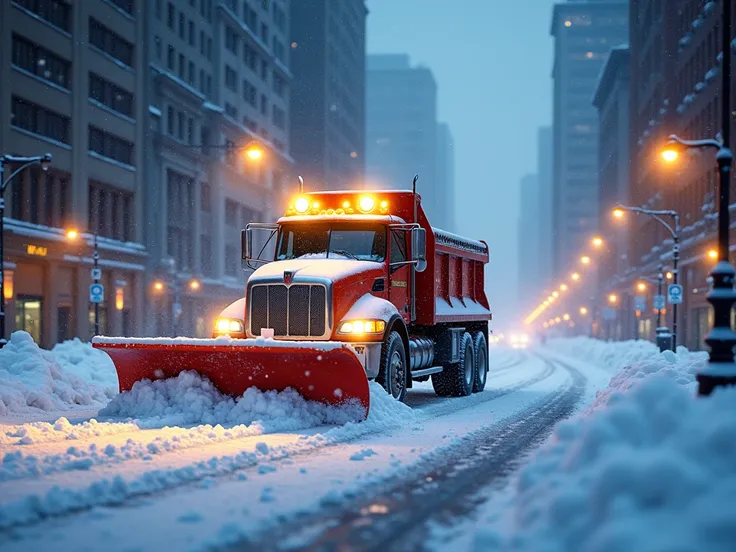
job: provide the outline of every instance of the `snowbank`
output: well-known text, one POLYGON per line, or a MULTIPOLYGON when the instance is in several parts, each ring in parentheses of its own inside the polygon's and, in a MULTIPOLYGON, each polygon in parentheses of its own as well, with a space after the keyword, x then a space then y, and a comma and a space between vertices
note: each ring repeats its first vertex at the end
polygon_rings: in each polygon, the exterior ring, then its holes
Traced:
POLYGON ((100 416, 123 417, 141 419, 138 423, 148 427, 176 426, 198 424, 249 425, 257 422, 268 431, 289 431, 326 424, 341 424, 362 419, 364 411, 361 404, 347 402, 343 407, 331 406, 305 400, 296 391, 289 389, 282 392, 270 391, 263 392, 255 388, 250 388, 240 397, 234 398, 223 394, 208 380, 191 371, 184 371, 174 378, 153 381, 145 380, 136 382, 130 392, 119 394, 100 412, 100 416))
MULTIPOLYGON (((641 360, 650 358, 659 352, 658 347, 649 341, 635 340, 616 342, 608 342, 581 336, 573 338, 549 340, 548 347, 552 350, 561 354, 590 362, 615 374, 625 367, 641 360)), ((687 352, 681 346, 677 351, 687 352)))
MULTIPOLYGON (((708 398, 695 398, 694 372, 707 360, 703 353, 691 354, 682 351, 678 355, 668 352, 650 357, 625 369, 611 380, 609 387, 582 416, 558 425, 552 438, 521 471, 515 493, 509 504, 511 527, 478 533, 475 550, 553 551, 706 550, 732 550, 736 541, 736 511, 732 507, 736 495, 736 389, 719 390, 708 398)), ((606 345, 619 352, 621 345, 606 345)))
POLYGON ((59 345, 52 351, 41 350, 27 332, 19 331, 12 334, 10 341, 0 351, 0 415, 29 412, 39 409, 46 411, 60 410, 79 405, 96 406, 104 404, 117 392, 117 377, 112 362, 106 354, 95 350, 88 344, 76 340, 59 345))

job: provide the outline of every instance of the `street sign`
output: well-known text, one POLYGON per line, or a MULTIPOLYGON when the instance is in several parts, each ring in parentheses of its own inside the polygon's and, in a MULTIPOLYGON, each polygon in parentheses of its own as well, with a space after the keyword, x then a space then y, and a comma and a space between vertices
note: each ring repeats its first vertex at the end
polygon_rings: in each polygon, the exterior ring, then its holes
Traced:
POLYGON ((678 284, 672 284, 668 286, 668 302, 671 304, 681 304, 683 300, 683 287, 678 284))
POLYGON ((613 308, 607 307, 602 309, 602 316, 604 320, 611 321, 616 319, 616 310, 613 308))
POLYGON ((634 298, 634 310, 643 312, 646 308, 647 304, 646 297, 645 295, 636 295, 634 298))
POLYGON ((653 299, 653 307, 658 310, 663 310, 666 306, 666 300, 665 296, 661 295, 656 295, 653 299))
POLYGON ((104 299, 104 285, 97 283, 91 284, 89 289, 90 301, 92 303, 102 303, 104 299))
POLYGON ((102 270, 99 268, 92 268, 91 271, 91 277, 92 279, 97 281, 101 279, 102 274, 102 270))

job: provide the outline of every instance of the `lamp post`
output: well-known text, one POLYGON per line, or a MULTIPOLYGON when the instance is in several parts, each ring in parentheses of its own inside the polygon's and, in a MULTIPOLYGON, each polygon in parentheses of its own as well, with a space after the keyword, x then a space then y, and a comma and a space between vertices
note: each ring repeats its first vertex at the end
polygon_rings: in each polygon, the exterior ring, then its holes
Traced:
MULTIPOLYGON (((101 277, 101 271, 99 267, 98 233, 96 229, 92 234, 93 254, 93 260, 92 279, 95 284, 99 284, 101 277)), ((94 334, 99 336, 99 302, 94 302, 94 334)), ((69 229, 66 233, 67 238, 72 241, 76 240, 80 236, 76 229, 69 229)))
MULTIPOLYGON (((656 220, 666 228, 670 234, 673 240, 673 247, 672 251, 673 259, 673 284, 677 285, 679 281, 679 269, 678 269, 680 253, 679 236, 681 230, 680 225, 680 217, 678 212, 674 210, 655 210, 631 206, 617 205, 614 211, 614 215, 619 219, 621 215, 615 214, 629 211, 650 216, 656 220), (669 217, 673 219, 673 226, 666 222, 663 217, 669 217)), ((672 340, 672 350, 675 351, 677 347, 677 332, 678 328, 677 307, 677 303, 673 303, 672 340)))
POLYGON ((0 271, 0 349, 6 344, 5 333, 6 328, 5 321, 4 275, 4 223, 5 205, 4 194, 7 187, 10 184, 14 177, 30 166, 40 165, 43 171, 47 171, 52 159, 51 153, 47 153, 40 156, 29 157, 8 155, 3 155, 0 159, 0 271), (4 174, 6 164, 20 164, 20 166, 5 179, 4 174))
POLYGON ((734 290, 734 278, 736 274, 729 261, 729 235, 730 217, 729 213, 731 172, 733 163, 733 152, 730 147, 731 115, 731 75, 732 41, 731 16, 734 2, 725 0, 721 2, 722 8, 722 41, 723 47, 721 72, 722 80, 720 96, 722 102, 721 141, 716 139, 694 140, 685 140, 675 135, 671 135, 668 144, 700 149, 711 148, 716 150, 716 158, 719 174, 718 232, 718 262, 711 271, 713 286, 707 297, 713 307, 714 317, 714 326, 705 340, 710 348, 708 366, 695 376, 699 384, 698 394, 708 396, 716 387, 736 384, 736 365, 734 361, 733 349, 736 344, 736 335, 731 326, 731 311, 736 298, 734 290))

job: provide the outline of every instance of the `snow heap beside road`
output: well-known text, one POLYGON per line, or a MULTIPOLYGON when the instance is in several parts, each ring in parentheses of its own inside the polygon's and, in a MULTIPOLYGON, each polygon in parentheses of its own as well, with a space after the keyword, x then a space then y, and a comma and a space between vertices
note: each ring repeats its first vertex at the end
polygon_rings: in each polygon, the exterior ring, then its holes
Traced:
MULTIPOLYGON (((641 340, 634 341, 608 342, 581 336, 567 339, 556 339, 548 341, 548 347, 554 351, 567 356, 584 360, 612 373, 617 373, 623 368, 641 360, 648 359, 657 354, 659 350, 657 346, 650 342, 641 340)), ((678 352, 687 352, 685 348, 678 348, 678 352)))
POLYGON ((496 531, 477 534, 475 550, 556 551, 705 550, 711 551, 732 550, 736 537, 736 511, 732 506, 736 489, 736 389, 717 390, 710 398, 696 398, 694 374, 706 361, 704 353, 689 354, 682 350, 681 354, 658 354, 627 368, 611 380, 609 389, 600 394, 588 411, 579 417, 559 424, 552 438, 521 471, 518 483, 509 505, 511 525, 496 531))
POLYGON ((13 333, 9 342, 0 351, 0 415, 29 413, 40 409, 46 411, 68 409, 79 405, 100 406, 117 392, 117 377, 112 363, 107 355, 78 340, 58 345, 53 352, 40 349, 27 332, 18 331, 13 333))
POLYGON ((262 426, 265 432, 290 431, 327 424, 340 425, 363 418, 363 407, 358 403, 347 403, 342 406, 331 406, 305 400, 296 391, 289 389, 282 392, 270 391, 263 392, 255 388, 250 388, 240 397, 234 399, 218 391, 210 381, 191 371, 184 371, 175 378, 153 381, 145 380, 136 382, 130 392, 119 394, 100 412, 100 416, 135 418, 141 427, 156 427, 190 425, 194 424, 249 425, 256 423, 262 426))

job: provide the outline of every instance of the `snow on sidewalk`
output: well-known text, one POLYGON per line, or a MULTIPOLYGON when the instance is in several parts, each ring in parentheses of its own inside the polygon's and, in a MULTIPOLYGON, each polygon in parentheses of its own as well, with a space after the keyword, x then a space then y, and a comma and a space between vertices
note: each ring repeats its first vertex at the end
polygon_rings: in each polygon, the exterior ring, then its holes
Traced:
MULTIPOLYGON (((655 354, 622 370, 582 416, 558 424, 553 436, 520 472, 517 487, 503 508, 507 512, 476 535, 475 550, 548 551, 628 551, 633 550, 732 551, 736 540, 736 512, 732 507, 736 498, 736 389, 717 390, 710 398, 696 398, 695 372, 708 360, 704 353, 688 353, 680 348, 677 355, 670 352, 655 354)), ((623 351, 620 345, 598 344, 594 346, 602 358, 614 359, 619 355, 637 355, 641 352, 623 351)))
MULTIPOLYGON (((625 367, 642 360, 648 359, 657 354, 659 350, 657 346, 648 341, 638 340, 633 340, 614 342, 607 342, 582 336, 572 338, 550 340, 546 346, 550 349, 566 356, 584 361, 607 370, 612 374, 616 374, 625 367)), ((684 348, 678 349, 687 352, 684 348)))
POLYGON ((68 410, 82 406, 99 408, 117 393, 117 376, 112 362, 106 354, 77 339, 57 345, 52 351, 40 349, 27 332, 17 331, 12 334, 10 340, 0 351, 0 416, 11 414, 32 414, 42 411, 68 410))

